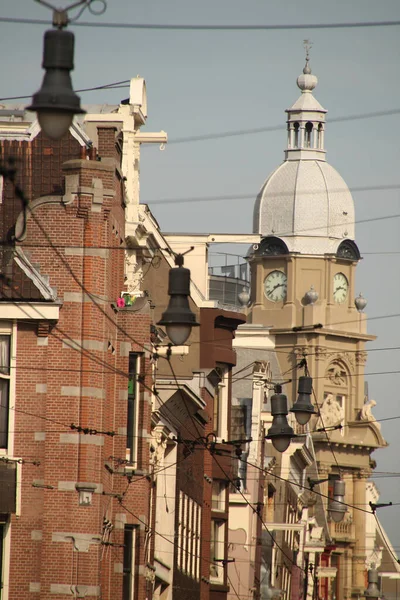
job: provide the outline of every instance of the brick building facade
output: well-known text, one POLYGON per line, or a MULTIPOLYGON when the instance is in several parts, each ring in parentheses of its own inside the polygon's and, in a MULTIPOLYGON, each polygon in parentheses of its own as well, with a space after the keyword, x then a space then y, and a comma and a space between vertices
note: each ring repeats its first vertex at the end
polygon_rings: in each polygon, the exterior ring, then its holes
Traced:
POLYGON ((172 258, 164 249, 168 246, 148 208, 132 202, 139 183, 130 181, 125 141, 132 131, 125 132, 126 104, 102 118, 89 114, 87 120, 93 143, 81 125, 74 125, 60 143, 47 140, 33 123, 0 125, 1 163, 5 169, 0 207, 1 239, 1 275, 0 279, 1 425, 0 469, 1 487, 0 512, 2 600, 25 598, 55 600, 72 597, 136 600, 159 598, 163 600, 225 600, 228 592, 228 496, 233 474, 230 420, 232 369, 237 359, 232 347, 235 329, 245 320, 240 313, 221 310, 195 292, 190 304, 202 326, 193 331, 190 348, 169 348, 156 324, 168 302, 167 284, 172 258), (25 216, 17 190, 22 189, 29 205, 25 216))
MULTIPOLYGON (((125 599, 149 597, 149 578, 146 565, 151 565, 153 548, 148 535, 150 481, 142 474, 148 472, 151 419, 151 391, 150 346, 150 311, 148 303, 118 310, 115 303, 124 285, 124 245, 125 235, 124 193, 120 171, 120 152, 113 127, 98 128, 98 153, 86 151, 85 138, 68 134, 60 143, 49 142, 40 133, 31 141, 1 141, 2 163, 15 156, 16 179, 29 201, 26 228, 17 221, 16 232, 21 243, 2 248, 2 268, 0 314, 2 363, 1 422, 3 426, 0 462, 13 504, 0 502, 2 545, 2 598, 13 600, 18 598, 117 597, 125 599)), ((2 240, 6 239, 20 211, 13 184, 4 177, 1 210, 2 240)))

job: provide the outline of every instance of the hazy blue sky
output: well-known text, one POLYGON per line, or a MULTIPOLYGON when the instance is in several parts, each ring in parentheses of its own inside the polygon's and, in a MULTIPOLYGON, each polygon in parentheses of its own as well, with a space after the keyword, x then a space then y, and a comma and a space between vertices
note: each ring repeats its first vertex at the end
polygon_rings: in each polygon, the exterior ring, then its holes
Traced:
MULTIPOLYGON (((164 231, 225 232, 250 233, 254 200, 265 178, 282 160, 286 140, 284 111, 300 96, 295 82, 304 65, 303 38, 312 39, 311 68, 320 80, 314 94, 328 111, 326 137, 327 159, 340 173, 351 188, 399 185, 399 114, 330 124, 330 119, 400 108, 399 66, 400 56, 399 27, 347 29, 259 31, 161 31, 73 27, 76 37, 74 89, 96 86, 127 79, 139 74, 146 78, 148 94, 148 131, 167 130, 170 142, 164 153, 155 148, 143 148, 141 166, 141 199, 150 205, 164 231), (196 142, 174 143, 178 138, 281 125, 282 130, 196 142), (204 197, 231 195, 233 200, 161 204, 161 200, 204 197), (233 199, 246 194, 248 199, 233 199)), ((345 0, 287 0, 273 1, 203 0, 199 2, 176 0, 109 1, 105 15, 95 18, 86 11, 80 20, 102 22, 181 24, 302 24, 400 19, 399 0, 345 0)), ((358 223, 355 236, 364 259, 358 268, 358 288, 368 300, 369 332, 379 337, 369 348, 400 347, 400 317, 378 318, 400 312, 399 242, 399 217, 358 223)), ((42 78, 41 63, 43 26, 0 23, 0 97, 31 94, 39 88, 42 78)), ((377 401, 376 418, 399 416, 400 350, 370 352, 367 368, 370 396, 377 401), (373 375, 385 370, 397 373, 373 375)), ((400 215, 400 189, 354 192, 357 221, 400 215)), ((382 423, 382 430, 391 447, 376 453, 379 472, 400 472, 400 419, 382 423)), ((2 1, 2 16, 52 19, 50 11, 31 0, 2 1)), ((395 546, 400 549, 400 505, 378 513, 395 546)), ((400 502, 400 477, 388 478, 376 475, 382 501, 400 502)), ((83 103, 117 103, 128 95, 127 89, 82 93, 83 103)))

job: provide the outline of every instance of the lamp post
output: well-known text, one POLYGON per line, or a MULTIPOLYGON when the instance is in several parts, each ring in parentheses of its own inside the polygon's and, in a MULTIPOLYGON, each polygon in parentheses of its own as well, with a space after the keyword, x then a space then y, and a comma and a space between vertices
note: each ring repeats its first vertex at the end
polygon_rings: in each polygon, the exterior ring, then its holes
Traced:
POLYGON ((168 292, 170 299, 167 309, 162 315, 161 320, 156 324, 166 326, 166 331, 171 341, 174 345, 180 345, 184 344, 190 335, 192 328, 199 325, 196 321, 196 316, 190 309, 188 300, 190 293, 190 270, 182 266, 184 260, 182 254, 175 255, 175 263, 177 267, 170 269, 169 276, 169 283, 168 292))
MULTIPOLYGON (((39 123, 46 136, 54 140, 60 140, 68 130, 75 114, 81 114, 85 112, 80 106, 80 98, 73 92, 70 72, 74 67, 73 61, 74 57, 74 36, 71 32, 62 30, 68 23, 67 10, 57 10, 46 2, 39 1, 54 10, 53 17, 53 24, 56 28, 45 32, 42 68, 46 69, 41 88, 33 96, 31 105, 26 110, 36 111, 39 123)), ((82 0, 69 7, 71 8, 87 2, 82 0)))
POLYGON ((286 416, 288 414, 287 401, 287 396, 281 393, 282 389, 278 384, 275 388, 276 393, 271 398, 271 413, 273 417, 273 421, 271 426, 268 431, 266 438, 267 439, 271 440, 274 447, 277 451, 282 452, 286 451, 289 446, 292 437, 294 437, 294 431, 288 424, 286 416))

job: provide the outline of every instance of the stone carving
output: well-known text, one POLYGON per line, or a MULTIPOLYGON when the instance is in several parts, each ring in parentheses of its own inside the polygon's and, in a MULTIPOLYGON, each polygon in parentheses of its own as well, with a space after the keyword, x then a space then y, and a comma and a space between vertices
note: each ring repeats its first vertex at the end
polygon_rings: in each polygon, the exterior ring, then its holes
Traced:
POLYGON ((361 421, 374 422, 376 426, 380 429, 380 425, 376 420, 375 416, 372 413, 372 408, 376 406, 376 401, 372 399, 367 401, 366 401, 361 409, 359 416, 359 417, 361 421))
POLYGON ((326 359, 327 355, 328 355, 327 350, 325 347, 321 346, 316 346, 315 349, 315 356, 316 360, 322 360, 326 359))
POLYGON ((296 346, 293 351, 296 356, 297 359, 300 360, 306 356, 308 355, 308 348, 305 346, 296 346))
POLYGON ((343 409, 339 403, 334 397, 333 394, 328 394, 325 399, 320 409, 320 416, 317 422, 316 427, 317 429, 331 427, 339 424, 343 422, 344 417, 344 413, 343 409))
POLYGON ((340 386, 346 386, 347 382, 346 381, 347 377, 345 372, 341 365, 336 362, 333 362, 328 370, 328 377, 331 382, 335 385, 340 386))
POLYGON ((138 259, 136 251, 128 251, 126 258, 126 282, 127 290, 130 295, 141 295, 141 285, 143 278, 143 274, 142 261, 138 259))
POLYGON ((255 361, 253 368, 253 378, 262 380, 262 382, 267 381, 271 382, 272 378, 272 371, 271 366, 269 361, 255 361))
POLYGON ((359 351, 355 353, 355 361, 357 365, 363 365, 366 363, 367 359, 367 352, 363 351, 359 351))
POLYGON ((158 467, 163 464, 164 457, 167 444, 167 440, 164 434, 156 428, 151 434, 152 436, 152 440, 150 448, 150 462, 154 467, 158 467))

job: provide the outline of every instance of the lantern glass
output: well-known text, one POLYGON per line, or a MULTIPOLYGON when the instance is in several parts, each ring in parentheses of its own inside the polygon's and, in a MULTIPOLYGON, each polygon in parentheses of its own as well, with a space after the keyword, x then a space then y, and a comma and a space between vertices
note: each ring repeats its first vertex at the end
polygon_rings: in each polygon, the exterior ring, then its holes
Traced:
POLYGON ((189 337, 191 332, 192 326, 187 324, 181 324, 177 323, 175 324, 166 325, 166 331, 169 338, 174 345, 183 345, 189 337))
POLYGON ((42 109, 37 111, 38 119, 41 128, 44 134, 49 138, 53 140, 59 140, 66 134, 73 121, 73 113, 71 112, 48 109, 42 109))

